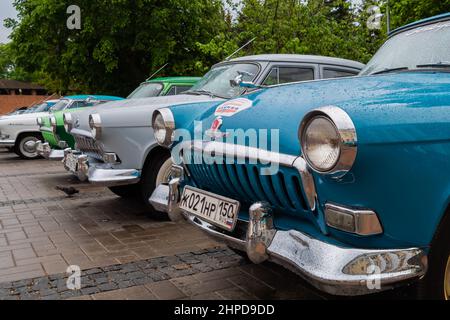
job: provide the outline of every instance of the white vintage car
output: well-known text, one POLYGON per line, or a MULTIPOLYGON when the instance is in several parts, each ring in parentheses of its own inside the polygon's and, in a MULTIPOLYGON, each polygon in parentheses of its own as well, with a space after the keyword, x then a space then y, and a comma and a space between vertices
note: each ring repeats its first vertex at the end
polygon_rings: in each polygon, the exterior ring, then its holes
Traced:
POLYGON ((5 147, 14 152, 22 158, 25 159, 33 159, 38 157, 35 146, 35 143, 42 138, 37 121, 37 119, 44 116, 48 116, 50 108, 60 100, 48 100, 31 108, 23 113, 19 114, 7 115, 0 117, 0 147, 5 147))

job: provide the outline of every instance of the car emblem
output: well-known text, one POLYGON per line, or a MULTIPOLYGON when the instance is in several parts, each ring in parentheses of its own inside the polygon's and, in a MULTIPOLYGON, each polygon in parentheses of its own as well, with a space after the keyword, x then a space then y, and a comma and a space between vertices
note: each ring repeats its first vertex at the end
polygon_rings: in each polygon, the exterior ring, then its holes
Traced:
POLYGON ((222 126, 223 120, 221 116, 217 116, 219 117, 216 117, 211 126, 210 129, 206 130, 205 134, 213 139, 221 138, 226 136, 229 134, 220 131, 220 127, 222 126))

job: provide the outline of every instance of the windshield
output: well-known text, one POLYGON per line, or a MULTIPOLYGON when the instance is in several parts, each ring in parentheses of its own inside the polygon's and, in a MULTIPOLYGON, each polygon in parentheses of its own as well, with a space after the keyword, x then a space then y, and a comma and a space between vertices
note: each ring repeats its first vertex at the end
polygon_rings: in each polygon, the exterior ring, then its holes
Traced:
POLYGON ((40 104, 34 108, 33 112, 45 112, 49 110, 50 109, 50 105, 46 104, 48 103, 44 103, 46 102, 40 104))
POLYGON ((398 34, 389 39, 379 50, 371 60, 361 72, 360 75, 368 75, 394 69, 400 70, 415 69, 419 66, 443 65, 450 64, 450 21, 433 24, 405 31, 398 34))
POLYGON ((58 101, 51 109, 52 112, 64 110, 69 103, 69 100, 67 100, 63 99, 63 100, 58 101))
POLYGON ((164 86, 160 83, 143 83, 130 94, 127 98, 128 99, 133 99, 142 98, 153 97, 158 96, 161 92, 164 86))
POLYGON ((196 93, 210 94, 222 98, 229 99, 241 95, 245 89, 241 87, 233 87, 230 85, 230 81, 236 78, 240 73, 243 74, 243 81, 253 81, 256 77, 259 71, 258 65, 249 63, 236 63, 232 64, 225 64, 214 67, 207 73, 204 76, 200 81, 189 90, 184 93, 196 93))

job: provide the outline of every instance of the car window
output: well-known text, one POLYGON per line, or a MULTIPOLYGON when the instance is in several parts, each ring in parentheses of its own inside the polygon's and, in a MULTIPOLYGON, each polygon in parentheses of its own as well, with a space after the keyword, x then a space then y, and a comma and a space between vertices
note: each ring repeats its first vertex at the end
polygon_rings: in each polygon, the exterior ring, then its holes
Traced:
POLYGON ((272 68, 270 72, 264 81, 263 85, 275 85, 285 83, 295 82, 302 81, 314 80, 314 69, 310 68, 300 67, 283 67, 277 66, 272 68))
POLYGON ((176 88, 176 94, 179 94, 188 90, 193 86, 179 85, 177 85, 176 88))
POLYGON ((151 83, 143 83, 130 94, 127 98, 128 99, 135 99, 140 98, 155 97, 159 95, 163 89, 163 85, 160 83, 153 82, 151 83))
POLYGON ((186 91, 190 89, 191 87, 192 86, 175 85, 170 88, 170 89, 166 94, 166 96, 172 95, 176 95, 186 91))
POLYGON ((211 94, 223 98, 229 99, 238 96, 244 92, 245 88, 232 86, 229 81, 234 79, 241 74, 243 81, 253 81, 259 73, 259 67, 257 64, 249 63, 226 63, 228 64, 219 65, 214 67, 207 73, 188 91, 189 93, 206 94, 211 94))
POLYGON ((359 73, 357 72, 353 72, 346 70, 341 70, 326 68, 324 68, 323 71, 323 79, 338 78, 344 77, 355 76, 359 73))
POLYGON ((52 106, 50 110, 54 112, 55 111, 60 111, 65 109, 69 103, 71 101, 64 99, 63 99, 59 101, 53 106, 52 106))

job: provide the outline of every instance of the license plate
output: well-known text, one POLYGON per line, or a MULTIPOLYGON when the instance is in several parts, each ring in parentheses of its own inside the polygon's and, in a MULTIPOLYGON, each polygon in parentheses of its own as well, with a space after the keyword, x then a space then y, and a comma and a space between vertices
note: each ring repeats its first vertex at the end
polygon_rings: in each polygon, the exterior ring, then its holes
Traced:
POLYGON ((233 230, 236 224, 240 205, 238 201, 188 186, 184 188, 179 207, 183 210, 199 217, 219 227, 229 231, 233 230))
POLYGON ((78 157, 76 155, 69 153, 68 155, 67 153, 65 160, 65 164, 70 171, 75 173, 77 170, 78 157))

